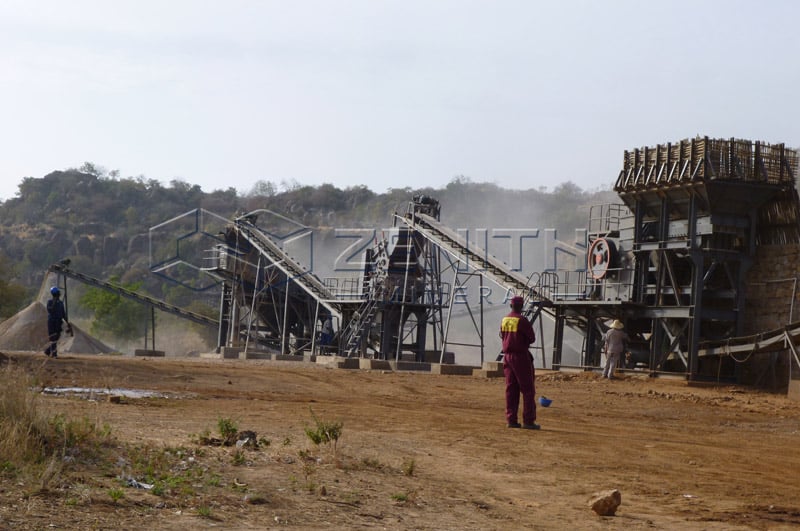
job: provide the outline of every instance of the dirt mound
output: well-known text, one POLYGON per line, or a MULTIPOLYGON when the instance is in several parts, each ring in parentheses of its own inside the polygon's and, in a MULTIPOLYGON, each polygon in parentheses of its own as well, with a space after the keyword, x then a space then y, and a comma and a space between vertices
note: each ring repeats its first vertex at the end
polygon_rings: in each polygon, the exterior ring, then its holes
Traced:
MULTIPOLYGON (((48 345, 47 334, 47 310, 41 302, 36 301, 10 318, 0 324, 0 349, 24 351, 41 351, 48 345)), ((59 345, 59 351, 64 352, 90 354, 109 353, 115 350, 87 334, 73 324, 74 337, 63 333, 59 345)))

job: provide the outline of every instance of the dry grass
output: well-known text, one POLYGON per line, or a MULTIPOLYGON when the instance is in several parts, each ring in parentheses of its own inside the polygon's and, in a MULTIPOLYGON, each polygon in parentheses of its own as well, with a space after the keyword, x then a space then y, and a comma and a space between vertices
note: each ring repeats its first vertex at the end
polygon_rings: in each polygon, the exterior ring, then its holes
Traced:
POLYGON ((65 465, 81 458, 96 455, 110 440, 108 428, 98 429, 97 425, 87 419, 73 420, 62 415, 48 416, 41 407, 38 393, 35 389, 35 378, 25 372, 10 365, 0 368, 0 457, 0 474, 33 480, 42 491, 58 480, 65 465))
POLYGON ((7 364, 0 372, 0 428, 0 454, 3 460, 1 464, 4 470, 21 468, 30 464, 41 463, 46 457, 44 441, 48 432, 48 419, 40 413, 38 395, 30 389, 34 382, 32 376, 7 364))

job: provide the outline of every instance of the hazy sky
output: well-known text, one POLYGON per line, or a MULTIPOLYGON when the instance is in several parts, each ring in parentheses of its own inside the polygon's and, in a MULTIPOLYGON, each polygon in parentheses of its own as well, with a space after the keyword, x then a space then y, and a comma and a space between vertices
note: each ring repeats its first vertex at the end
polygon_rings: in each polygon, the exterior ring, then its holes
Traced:
POLYGON ((549 187, 571 180, 584 189, 610 188, 620 170, 623 150, 701 135, 744 138, 799 147, 798 92, 800 85, 800 1, 695 1, 331 0, 135 0, 4 0, 0 6, 0 200, 13 197, 23 176, 39 177, 89 161, 122 175, 199 184, 205 192, 233 187, 245 193, 259 180, 332 183, 340 187, 363 184, 380 193, 391 187, 443 186, 457 175, 519 189, 549 187))

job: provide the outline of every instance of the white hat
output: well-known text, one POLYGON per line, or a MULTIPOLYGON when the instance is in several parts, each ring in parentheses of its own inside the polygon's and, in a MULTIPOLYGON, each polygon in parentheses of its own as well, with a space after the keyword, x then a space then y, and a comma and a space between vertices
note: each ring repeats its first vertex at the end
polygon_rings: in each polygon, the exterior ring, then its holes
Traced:
POLYGON ((616 319, 615 319, 610 326, 610 328, 619 330, 620 329, 624 328, 624 326, 622 322, 620 320, 616 319))

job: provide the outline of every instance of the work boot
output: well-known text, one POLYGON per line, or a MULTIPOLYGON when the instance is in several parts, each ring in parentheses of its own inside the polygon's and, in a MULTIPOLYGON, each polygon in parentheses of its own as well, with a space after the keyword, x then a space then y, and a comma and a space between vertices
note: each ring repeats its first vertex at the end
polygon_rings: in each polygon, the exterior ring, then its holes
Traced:
POLYGON ((516 423, 508 423, 507 426, 509 428, 518 428, 522 427, 520 424, 515 422, 516 423))
POLYGON ((524 424, 521 426, 523 430, 524 429, 535 430, 539 430, 541 426, 535 423, 531 423, 533 424, 524 424))

